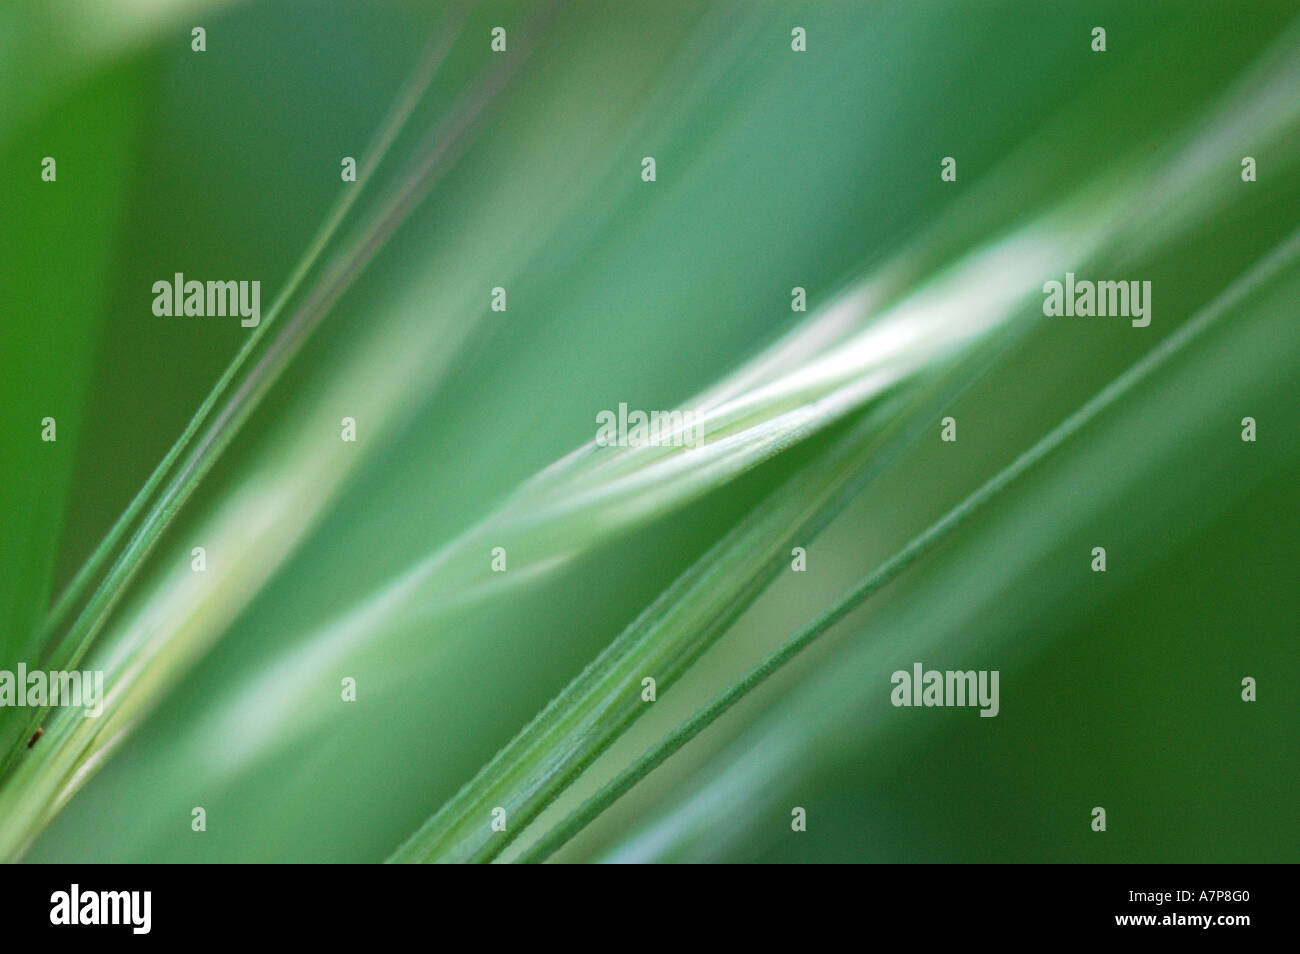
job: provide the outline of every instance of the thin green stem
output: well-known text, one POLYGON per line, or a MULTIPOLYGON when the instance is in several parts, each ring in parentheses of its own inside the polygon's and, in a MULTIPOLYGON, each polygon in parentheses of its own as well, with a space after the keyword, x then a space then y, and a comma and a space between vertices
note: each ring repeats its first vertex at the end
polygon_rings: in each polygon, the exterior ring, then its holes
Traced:
POLYGON ((882 404, 756 508, 743 522, 684 572, 616 640, 468 783, 390 857, 389 862, 491 862, 645 711, 635 681, 648 672, 655 673, 658 687, 666 688, 755 601, 785 564, 789 546, 809 543, 876 476, 930 425, 935 415, 974 384, 1025 332, 1022 326, 1008 328, 963 362, 957 375, 939 374, 909 397, 906 392, 882 404), (511 825, 503 832, 488 832, 482 821, 491 807, 506 807, 511 825))
MULTIPOLYGON (((57 661, 74 667, 145 557, 221 451, 229 443, 293 351, 282 346, 297 320, 275 341, 237 388, 236 382, 272 326, 317 264, 386 155, 447 57, 469 10, 463 4, 448 18, 448 26, 432 39, 362 155, 366 157, 354 186, 343 191, 258 326, 254 328, 170 449, 44 617, 36 637, 43 667, 57 661), (104 574, 63 635, 56 640, 54 636, 95 579, 104 574), (108 563, 143 513, 143 519, 117 558, 108 563), (185 453, 192 452, 180 472, 164 485, 185 453), (268 358, 281 354, 278 367, 267 369, 268 358), (209 423, 217 406, 225 403, 215 422, 209 423), (197 449, 193 445, 206 425, 207 430, 197 449), (249 386, 260 374, 261 386, 249 386), (57 660, 61 650, 68 652, 64 660, 57 660)), ((26 741, 48 713, 40 708, 29 715, 28 723, 0 764, 1 779, 25 750, 26 741)))
POLYGON ((207 420, 275 319, 298 289, 354 205, 449 51, 455 34, 449 31, 436 38, 401 92, 364 153, 367 159, 359 172, 356 184, 342 193, 261 322, 248 337, 172 446, 107 534, 62 592, 43 620, 40 632, 44 638, 58 627, 117 545, 207 420))
POLYGON ((1045 459, 1214 324, 1221 316, 1291 260, 1300 249, 1300 231, 1296 232, 1204 308, 1006 467, 881 564, 832 605, 600 789, 556 827, 547 832, 517 858, 522 864, 545 861, 640 781, 843 618, 884 587, 1036 465, 1045 459))

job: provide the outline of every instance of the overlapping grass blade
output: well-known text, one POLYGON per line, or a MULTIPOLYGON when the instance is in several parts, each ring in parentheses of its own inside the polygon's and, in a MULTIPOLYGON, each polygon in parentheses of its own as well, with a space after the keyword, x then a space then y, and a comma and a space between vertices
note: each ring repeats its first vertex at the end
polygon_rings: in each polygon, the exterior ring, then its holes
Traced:
POLYGON ((556 827, 545 833, 519 856, 521 862, 542 862, 554 853, 641 780, 841 620, 950 535, 956 529, 1117 402, 1285 268, 1294 265, 1300 255, 1300 234, 1298 230, 1196 315, 998 473, 882 563, 855 586, 739 679, 631 764, 556 827))

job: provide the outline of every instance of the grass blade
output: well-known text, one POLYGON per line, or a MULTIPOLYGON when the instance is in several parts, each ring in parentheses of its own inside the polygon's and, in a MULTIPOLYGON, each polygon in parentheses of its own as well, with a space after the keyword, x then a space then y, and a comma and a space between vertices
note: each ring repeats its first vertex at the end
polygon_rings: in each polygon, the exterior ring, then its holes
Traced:
POLYGON ((1300 252, 1300 231, 1296 232, 1207 306, 1026 451, 861 580, 853 589, 796 633, 791 638, 619 774, 566 819, 523 852, 518 860, 527 864, 545 861, 620 797, 838 622, 885 586, 996 497, 1178 353, 1267 280, 1294 261, 1300 252))

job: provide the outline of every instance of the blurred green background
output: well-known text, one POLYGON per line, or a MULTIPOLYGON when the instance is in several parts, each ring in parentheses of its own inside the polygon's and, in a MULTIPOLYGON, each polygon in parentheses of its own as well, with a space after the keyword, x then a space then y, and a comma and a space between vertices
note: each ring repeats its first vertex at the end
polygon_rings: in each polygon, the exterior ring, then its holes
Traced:
MULTIPOLYGON (((172 276, 261 280, 263 315, 344 189, 339 159, 355 155, 370 174, 343 229, 358 236, 440 148, 439 174, 332 307, 160 542, 86 662, 112 669, 127 644, 187 645, 140 692, 139 722, 25 855, 31 861, 383 861, 688 565, 826 443, 815 436, 644 519, 613 521, 499 592, 462 600, 456 573, 420 592, 420 608, 372 626, 348 613, 486 520, 530 477, 592 438, 600 408, 681 406, 856 288, 876 296, 861 325, 1016 233, 1048 226, 1080 241, 1068 266, 1082 277, 1151 280, 1153 323, 1042 317, 1042 272, 1029 267, 989 346, 956 353, 932 374, 975 377, 950 407, 960 440, 942 444, 933 409, 905 404, 920 433, 809 547, 806 574, 783 573, 737 625, 536 824, 550 824, 1226 289, 1300 223, 1300 42, 1294 2, 868 2, 475 4, 402 2, 82 3, 12 3, 0 12, 0 321, 4 322, 0 382, 0 669, 35 658, 38 620, 151 473, 248 335, 235 319, 154 317, 151 283, 172 276), (432 37, 455 42, 382 163, 369 170, 366 146, 432 37), (208 546, 209 577, 189 573, 194 545, 208 546), (808 289, 809 315, 790 312, 793 285, 808 289), (337 440, 342 416, 358 419, 357 444, 337 440), (338 704, 341 677, 357 679, 358 702, 338 704), (44 416, 58 419, 58 443, 39 442, 44 416), (58 181, 41 182, 41 157, 57 157, 58 181), (508 288, 507 312, 488 308, 493 286, 508 288), (496 25, 509 31, 504 56, 488 49, 496 25), (657 158, 657 182, 640 181, 641 157, 657 158), (957 182, 939 179, 943 156, 957 157, 957 182), (1241 157, 1257 159, 1258 182, 1241 181, 1241 157), (191 27, 207 29, 207 52, 190 50, 191 27), (1092 27, 1107 29, 1106 53, 1090 50, 1092 27), (807 29, 807 53, 790 50, 794 26, 807 29), (196 805, 207 809, 208 831, 190 831, 196 805)), ((561 860, 860 861, 1296 861, 1300 751, 1296 493, 1300 267, 1292 263, 1066 448, 668 762, 567 847, 561 860), (889 673, 919 660, 929 668, 1001 670, 1001 714, 889 706, 889 673), (1108 572, 1089 572, 1092 547, 1107 547, 1108 572), (793 805, 808 809, 808 832, 790 831, 793 805), (1244 676, 1259 680, 1258 702, 1240 701, 1244 676), (1095 805, 1108 809, 1108 832, 1088 828, 1095 805), (1240 441, 1242 417, 1258 420, 1258 442, 1240 441)), ((21 734, 21 714, 1 710, 5 746, 21 734)), ((944 301, 959 324, 975 299, 944 301)))

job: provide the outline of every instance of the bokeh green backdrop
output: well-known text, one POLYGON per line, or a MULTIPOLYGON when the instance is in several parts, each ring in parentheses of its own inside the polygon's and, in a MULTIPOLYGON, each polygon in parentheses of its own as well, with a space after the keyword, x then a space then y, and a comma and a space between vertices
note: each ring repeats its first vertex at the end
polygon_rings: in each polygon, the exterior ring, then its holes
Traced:
MULTIPOLYGON (((30 861, 382 861, 686 566, 815 449, 805 443, 703 498, 604 542, 495 601, 372 639, 338 673, 359 678, 359 703, 267 711, 246 703, 250 685, 311 649, 323 625, 482 517, 523 480, 590 438, 599 408, 677 406, 793 328, 788 289, 806 286, 813 312, 844 288, 892 268, 895 296, 1108 177, 1142 169, 1107 192, 1141 224, 1091 260, 1094 274, 1153 281, 1154 323, 1045 321, 1035 299, 1008 320, 1022 331, 955 405, 961 440, 942 446, 936 421, 811 547, 808 574, 787 574, 552 812, 556 817, 1187 319, 1296 227, 1299 126, 1292 103, 1230 123, 1233 91, 1297 74, 1293 3, 604 3, 561 4, 517 75, 484 109, 468 147, 337 304, 181 515, 138 586, 159 588, 221 503, 252 495, 294 434, 336 440, 337 420, 370 397, 384 405, 383 427, 362 416, 357 458, 328 499, 302 508, 291 553, 236 556, 257 584, 221 624, 219 637, 32 848, 30 861), (1170 204, 1145 188, 1181 157, 1208 153, 1221 178, 1170 204), (1259 182, 1240 182, 1240 156, 1258 158, 1259 182), (487 309, 493 285, 509 287, 508 312, 487 309), (791 53, 790 26, 808 29, 808 53, 791 53), (939 159, 958 157, 958 183, 940 181, 939 159), (643 155, 658 158, 658 182, 639 181, 643 155), (191 806, 207 808, 209 831, 190 832, 191 806), (1108 29, 1106 54, 1088 49, 1095 25, 1108 29)), ((565 860, 1295 861, 1297 825, 1296 367, 1298 271, 1291 268, 1062 453, 667 764, 566 849, 565 860), (911 665, 1001 670, 1002 714, 891 708, 888 673, 911 665), (790 805, 808 808, 809 831, 790 832, 790 805), (1087 571, 1095 545, 1110 553, 1104 577, 1087 571), (1244 415, 1260 421, 1256 445, 1238 439, 1244 415), (1240 701, 1241 677, 1259 679, 1259 702, 1240 701), (1094 804, 1110 813, 1104 836, 1087 826, 1094 804)), ((441 3, 121 3, 10 4, 0 15, 5 107, 0 117, 3 520, 0 665, 28 658, 38 616, 143 483, 248 333, 233 319, 156 319, 149 286, 161 277, 260 278, 265 310, 340 193, 339 158, 360 153, 429 38, 449 22, 441 3), (57 446, 36 440, 45 414, 59 419, 57 446), (58 157, 58 183, 39 181, 44 155, 58 157), (190 51, 191 26, 207 28, 207 53, 190 51)), ((469 13, 449 58, 360 203, 363 212, 488 65, 488 30, 502 22, 522 49, 535 5, 484 3, 469 13)))

